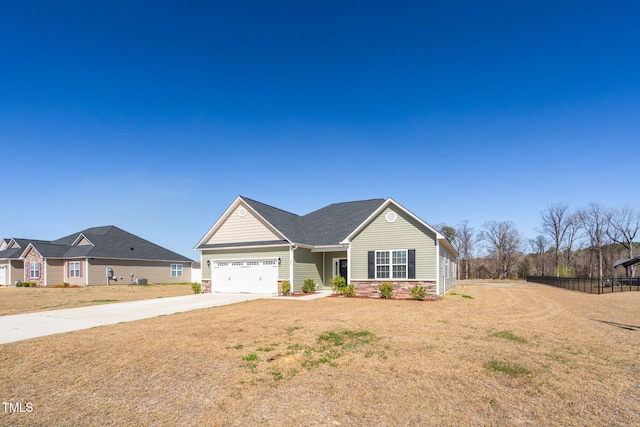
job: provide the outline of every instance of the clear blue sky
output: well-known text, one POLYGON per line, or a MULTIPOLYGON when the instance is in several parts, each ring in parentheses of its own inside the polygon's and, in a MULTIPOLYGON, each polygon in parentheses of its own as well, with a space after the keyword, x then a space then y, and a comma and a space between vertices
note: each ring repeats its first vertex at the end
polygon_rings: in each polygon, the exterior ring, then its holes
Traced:
POLYGON ((196 243, 239 193, 300 215, 335 202, 390 196, 429 223, 455 225, 465 219, 478 231, 486 220, 513 220, 526 238, 535 236, 541 210, 554 203, 565 202, 575 209, 594 201, 610 206, 639 208, 635 182, 640 171, 640 7, 637 2, 541 1, 463 2, 239 1, 235 2, 1 1, 0 8, 0 150, 3 174, 0 237, 54 239, 88 227, 112 224, 197 260, 196 243))

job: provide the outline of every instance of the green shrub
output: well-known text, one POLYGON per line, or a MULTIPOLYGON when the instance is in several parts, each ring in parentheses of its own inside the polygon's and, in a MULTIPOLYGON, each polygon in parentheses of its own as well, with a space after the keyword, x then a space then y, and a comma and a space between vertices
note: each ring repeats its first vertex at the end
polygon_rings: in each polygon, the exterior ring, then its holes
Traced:
POLYGON ((315 292, 315 285, 313 279, 309 278, 304 280, 304 283, 302 287, 302 291, 305 293, 311 293, 315 292))
POLYGON ((19 282, 15 285, 18 287, 35 287, 37 284, 34 282, 19 282))
POLYGON ((426 290, 425 288, 421 286, 415 285, 414 287, 410 289, 410 292, 413 300, 422 300, 426 299, 426 290))
POLYGON ((63 283, 59 283, 55 284, 54 288, 67 288, 71 286, 69 283, 65 282, 63 283))
POLYGON ((380 285, 379 290, 380 288, 381 298, 389 299, 387 298, 393 298, 393 294, 394 288, 389 282, 384 282, 380 285))
POLYGON ((194 282, 192 283, 191 284, 192 289, 194 293, 194 294, 198 294, 202 293, 202 287, 200 283, 194 282))
POLYGON ((340 291, 341 294, 346 297, 351 297, 355 296, 355 288, 353 284, 349 284, 349 285, 344 286, 340 291))
POLYGON ((336 275, 335 277, 330 280, 331 285, 332 289, 335 293, 341 293, 341 291, 346 285, 346 280, 343 276, 336 275))
POLYGON ((285 295, 290 295, 291 293, 291 286, 290 281, 286 280, 285 280, 281 282, 281 286, 282 294, 285 295))

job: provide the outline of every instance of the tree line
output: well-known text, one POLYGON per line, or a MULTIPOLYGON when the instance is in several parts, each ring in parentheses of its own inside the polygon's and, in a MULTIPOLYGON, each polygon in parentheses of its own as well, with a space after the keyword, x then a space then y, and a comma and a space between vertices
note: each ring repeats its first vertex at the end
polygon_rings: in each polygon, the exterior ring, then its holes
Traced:
MULTIPOLYGON (((640 213, 631 207, 611 208, 595 203, 573 211, 566 202, 549 206, 540 213, 540 227, 535 230, 540 234, 531 239, 524 238, 513 221, 486 221, 478 231, 465 220, 455 226, 440 224, 436 228, 447 237, 459 254, 458 275, 460 279, 486 278, 503 279, 524 278, 528 276, 586 277, 599 278, 616 275, 613 265, 617 259, 632 258, 639 252, 640 243, 634 242, 640 228, 640 213)), ((632 266, 628 273, 631 278, 636 276, 636 266, 632 266)), ((627 272, 622 270, 618 275, 624 276, 627 272)))

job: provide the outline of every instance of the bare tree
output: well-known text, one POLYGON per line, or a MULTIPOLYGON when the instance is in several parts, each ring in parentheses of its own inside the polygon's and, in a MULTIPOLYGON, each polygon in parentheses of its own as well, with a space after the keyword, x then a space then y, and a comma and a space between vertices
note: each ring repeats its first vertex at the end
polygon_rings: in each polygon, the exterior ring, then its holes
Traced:
POLYGON ((606 230, 608 226, 608 217, 607 210, 601 205, 597 203, 591 203, 588 207, 578 211, 578 217, 589 239, 591 248, 596 252, 598 259, 598 276, 601 282, 604 274, 603 249, 606 243, 608 243, 606 230))
POLYGON ((569 223, 569 219, 570 215, 568 211, 569 207, 566 203, 550 205, 546 210, 541 211, 542 227, 542 232, 548 236, 554 244, 555 264, 555 274, 558 275, 560 264, 560 251, 565 241, 565 237, 569 223))
POLYGON ((482 239, 487 243, 487 249, 490 255, 497 263, 497 273, 498 278, 505 279, 509 277, 509 273, 518 258, 521 241, 521 236, 516 228, 514 223, 510 221, 499 222, 493 221, 489 221, 483 224, 482 239))
POLYGON ((564 244, 562 248, 565 255, 566 263, 567 267, 571 267, 571 263, 574 252, 574 245, 579 236, 579 232, 582 227, 579 215, 577 213, 573 213, 567 217, 566 223, 566 227, 564 239, 564 244))
POLYGON ((529 243, 533 249, 534 252, 537 256, 537 268, 538 274, 544 276, 545 274, 545 260, 546 254, 549 244, 547 240, 544 235, 539 235, 535 238, 530 240, 529 243))
MULTIPOLYGON (((634 257, 634 240, 640 228, 640 214, 630 207, 625 207, 621 210, 614 209, 609 212, 607 233, 610 239, 626 248, 630 259, 634 257)), ((636 266, 634 264, 631 268, 631 277, 635 277, 636 266)))
POLYGON ((464 220, 457 226, 455 234, 456 235, 457 247, 458 252, 462 255, 462 266, 464 270, 464 278, 469 280, 469 266, 471 258, 473 255, 476 239, 474 233, 473 228, 468 226, 468 221, 464 220))

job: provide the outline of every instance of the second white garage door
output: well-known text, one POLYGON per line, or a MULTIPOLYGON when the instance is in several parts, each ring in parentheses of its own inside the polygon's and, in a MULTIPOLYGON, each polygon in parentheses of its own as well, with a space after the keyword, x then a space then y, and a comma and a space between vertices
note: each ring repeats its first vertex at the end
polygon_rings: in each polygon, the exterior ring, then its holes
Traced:
POLYGON ((212 261, 212 292, 233 292, 274 294, 278 292, 278 287, 277 283, 278 275, 278 267, 276 258, 266 260, 254 260, 212 261))

